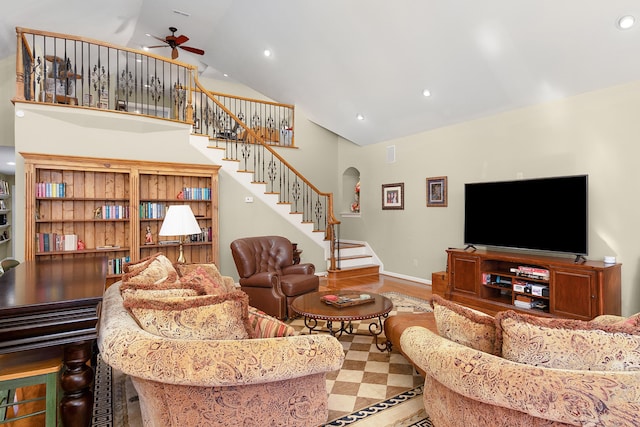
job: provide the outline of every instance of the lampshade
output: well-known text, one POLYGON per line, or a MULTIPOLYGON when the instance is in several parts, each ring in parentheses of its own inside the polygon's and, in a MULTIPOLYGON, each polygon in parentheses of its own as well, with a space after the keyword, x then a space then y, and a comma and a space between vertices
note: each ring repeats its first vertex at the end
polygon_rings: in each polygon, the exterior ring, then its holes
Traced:
POLYGON ((201 233, 202 231, 189 205, 170 205, 166 214, 159 233, 160 236, 182 236, 201 233))

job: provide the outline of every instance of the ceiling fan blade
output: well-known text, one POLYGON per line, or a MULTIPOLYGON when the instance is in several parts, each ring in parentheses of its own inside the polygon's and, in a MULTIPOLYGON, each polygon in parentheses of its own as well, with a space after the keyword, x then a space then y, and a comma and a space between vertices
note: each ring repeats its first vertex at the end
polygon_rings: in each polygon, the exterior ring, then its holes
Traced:
POLYGON ((154 48, 168 47, 168 45, 166 44, 164 45, 148 46, 149 49, 154 48))
POLYGON ((206 52, 204 50, 187 46, 179 46, 180 48, 192 53, 200 55, 202 55, 206 52))
POLYGON ((181 35, 177 37, 176 36, 175 43, 178 45, 182 44, 188 41, 189 39, 187 36, 181 35))
POLYGON ((173 48, 172 49, 172 59, 177 59, 179 55, 178 49, 175 47, 173 48))
POLYGON ((166 40, 165 38, 161 38, 154 35, 152 35, 150 36, 162 42, 165 42, 166 44, 166 40))

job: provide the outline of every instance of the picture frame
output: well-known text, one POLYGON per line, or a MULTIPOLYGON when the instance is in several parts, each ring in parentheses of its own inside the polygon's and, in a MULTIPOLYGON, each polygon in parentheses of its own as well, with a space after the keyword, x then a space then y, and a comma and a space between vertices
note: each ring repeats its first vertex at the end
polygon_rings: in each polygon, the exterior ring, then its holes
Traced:
POLYGON ((447 183, 447 176, 436 177, 426 178, 426 203, 427 207, 447 207, 448 202, 447 199, 448 194, 447 183))
POLYGON ((404 183, 395 183, 391 184, 382 184, 382 210, 404 210, 404 183))

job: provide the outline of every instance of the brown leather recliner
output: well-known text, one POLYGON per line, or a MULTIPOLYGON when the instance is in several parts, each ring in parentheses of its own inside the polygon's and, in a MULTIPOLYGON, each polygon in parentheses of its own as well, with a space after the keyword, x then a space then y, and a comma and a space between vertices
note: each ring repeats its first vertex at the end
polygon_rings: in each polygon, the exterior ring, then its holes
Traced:
POLYGON ((319 279, 315 274, 315 267, 312 263, 293 264, 293 246, 289 240, 280 236, 260 236, 237 239, 233 241, 230 246, 236 267, 240 277, 239 282, 242 289, 249 297, 249 304, 261 310, 274 317, 281 319, 295 317, 295 313, 290 308, 291 303, 297 296, 319 290, 319 279))

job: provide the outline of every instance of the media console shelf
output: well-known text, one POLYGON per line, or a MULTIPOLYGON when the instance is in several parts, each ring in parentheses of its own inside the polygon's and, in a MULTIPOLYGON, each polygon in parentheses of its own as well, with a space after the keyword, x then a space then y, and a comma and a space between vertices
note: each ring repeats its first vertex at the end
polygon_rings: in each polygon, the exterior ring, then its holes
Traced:
POLYGON ((492 314, 509 309, 544 316, 570 318, 589 320, 601 314, 621 315, 621 264, 607 264, 597 261, 590 261, 575 263, 573 258, 567 258, 519 253, 479 250, 447 249, 449 280, 445 294, 446 299, 492 314))

